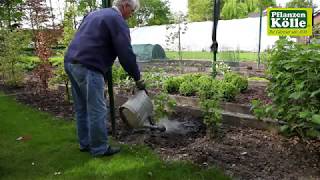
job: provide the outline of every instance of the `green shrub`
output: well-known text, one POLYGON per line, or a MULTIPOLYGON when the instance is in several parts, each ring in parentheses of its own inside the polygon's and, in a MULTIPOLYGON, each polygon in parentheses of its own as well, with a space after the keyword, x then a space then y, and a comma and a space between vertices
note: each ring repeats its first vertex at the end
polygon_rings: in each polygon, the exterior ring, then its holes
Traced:
POLYGON ((200 98, 205 99, 211 99, 220 98, 221 96, 220 85, 221 81, 213 79, 210 79, 212 80, 202 81, 202 82, 199 86, 198 94, 200 98))
POLYGON ((126 80, 129 76, 127 72, 120 66, 113 66, 112 69, 112 76, 113 82, 115 85, 119 85, 122 81, 126 80))
POLYGON ((40 63, 40 59, 38 57, 32 56, 22 56, 20 60, 20 62, 22 66, 23 69, 27 71, 31 71, 37 67, 40 63))
POLYGON ((22 32, 18 31, 14 31, 0 30, 0 74, 5 83, 9 85, 18 86, 22 83, 23 83, 24 73, 23 67, 20 62, 21 62, 21 58, 20 53, 21 55, 23 51, 23 47, 27 45, 28 37, 22 32))
POLYGON ((220 82, 220 90, 223 97, 226 101, 230 101, 234 100, 234 98, 239 94, 239 90, 234 84, 227 82, 223 82, 223 80, 221 84, 220 82))
POLYGON ((204 118, 204 123, 206 124, 207 130, 209 137, 213 137, 216 133, 221 123, 222 118, 220 105, 222 94, 221 95, 220 84, 222 82, 215 79, 209 78, 204 76, 204 77, 199 78, 198 81, 200 82, 199 87, 198 94, 200 98, 200 107, 203 112, 204 118))
MULTIPOLYGON (((267 64, 267 74, 271 77, 268 89, 269 96, 272 98, 272 104, 265 106, 265 110, 257 111, 260 117, 262 112, 265 117, 269 117, 283 121, 287 123, 280 129, 288 135, 294 135, 298 134, 302 137, 307 137, 320 138, 320 73, 319 69, 320 65, 320 44, 311 44, 307 45, 295 43, 282 38, 277 41, 276 45, 271 52, 271 57, 267 64)), ((263 106, 256 102, 256 106, 263 106)))
POLYGON ((64 63, 62 62, 61 62, 57 64, 56 67, 53 72, 54 76, 50 79, 49 83, 53 85, 58 84, 64 84, 65 88, 65 100, 66 102, 70 102, 71 101, 71 97, 70 95, 71 93, 69 87, 70 81, 65 71, 64 67, 64 63))
POLYGON ((224 77, 224 81, 234 84, 239 90, 241 92, 245 91, 248 87, 248 79, 238 74, 232 72, 229 72, 225 73, 224 77))
POLYGON ((194 85, 194 82, 191 81, 191 82, 184 81, 180 86, 179 88, 179 92, 181 95, 188 96, 192 96, 196 94, 197 90, 197 86, 194 85))
POLYGON ((213 138, 221 125, 222 117, 220 106, 220 99, 218 98, 214 99, 202 99, 200 102, 200 107, 203 112, 204 118, 204 124, 206 125, 207 129, 207 133, 209 137, 213 138))
POLYGON ((202 84, 211 83, 214 79, 213 80, 212 76, 207 75, 203 75, 197 79, 196 83, 198 87, 199 90, 199 86, 202 84))
POLYGON ((155 120, 159 120, 164 117, 168 117, 169 115, 173 113, 174 107, 176 106, 176 102, 174 99, 170 98, 168 94, 163 92, 162 93, 155 95, 153 99, 154 109, 154 114, 155 120))
POLYGON ((163 87, 163 85, 164 81, 168 78, 164 71, 160 71, 158 72, 144 72, 143 75, 143 79, 145 80, 146 86, 148 89, 151 88, 155 88, 159 89, 163 87))
POLYGON ((179 92, 179 89, 180 85, 183 81, 184 80, 180 77, 169 77, 169 78, 165 80, 163 85, 165 90, 169 93, 175 93, 179 92))
POLYGON ((180 77, 182 77, 184 82, 190 82, 197 81, 202 75, 198 73, 191 73, 189 74, 185 74, 180 77))

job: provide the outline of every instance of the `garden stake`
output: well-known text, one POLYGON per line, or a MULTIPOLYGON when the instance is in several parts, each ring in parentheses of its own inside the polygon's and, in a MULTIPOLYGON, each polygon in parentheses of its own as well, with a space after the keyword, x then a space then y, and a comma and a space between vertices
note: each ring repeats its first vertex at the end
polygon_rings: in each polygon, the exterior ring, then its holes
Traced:
POLYGON ((220 0, 214 0, 213 17, 213 22, 212 39, 213 43, 211 47, 212 52, 213 50, 213 55, 212 72, 212 76, 215 78, 217 74, 216 67, 216 56, 218 48, 218 44, 216 36, 217 36, 217 27, 219 19, 220 13, 220 0))
MULTIPOLYGON (((110 116, 112 127, 112 135, 115 136, 116 129, 115 126, 115 116, 114 99, 113 90, 112 73, 112 67, 110 67, 105 76, 107 81, 108 89, 109 98, 110 108, 110 116)), ((102 0, 102 7, 104 8, 111 7, 111 0, 102 0)))

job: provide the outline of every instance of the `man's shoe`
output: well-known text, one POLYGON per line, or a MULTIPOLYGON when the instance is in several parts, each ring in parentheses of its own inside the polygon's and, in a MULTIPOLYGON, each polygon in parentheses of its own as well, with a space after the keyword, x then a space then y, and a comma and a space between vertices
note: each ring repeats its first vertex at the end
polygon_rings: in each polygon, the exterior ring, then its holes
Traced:
POLYGON ((107 150, 103 155, 104 156, 110 156, 119 152, 120 152, 120 147, 113 147, 109 146, 107 150))

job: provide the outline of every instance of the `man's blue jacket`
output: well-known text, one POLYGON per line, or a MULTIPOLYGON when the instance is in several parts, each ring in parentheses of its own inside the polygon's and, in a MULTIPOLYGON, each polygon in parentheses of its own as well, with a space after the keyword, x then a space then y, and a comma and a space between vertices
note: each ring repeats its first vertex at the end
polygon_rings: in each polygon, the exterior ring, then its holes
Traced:
POLYGON ((136 56, 132 49, 129 29, 127 23, 118 11, 112 8, 106 8, 92 12, 85 17, 75 35, 75 36, 70 45, 65 56, 65 63, 70 63, 74 62, 82 64, 90 69, 93 69, 105 74, 113 64, 117 56, 120 63, 125 70, 136 81, 140 79, 140 72, 136 60, 136 56))

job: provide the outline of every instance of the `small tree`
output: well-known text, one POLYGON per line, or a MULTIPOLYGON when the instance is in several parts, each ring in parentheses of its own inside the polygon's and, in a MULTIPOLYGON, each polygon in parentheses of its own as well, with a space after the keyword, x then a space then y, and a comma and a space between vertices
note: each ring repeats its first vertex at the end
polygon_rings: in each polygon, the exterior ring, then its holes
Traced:
POLYGON ((28 39, 26 35, 23 32, 19 31, 0 30, 0 72, 2 79, 7 85, 18 86, 23 82, 23 69, 20 63, 22 61, 21 58, 21 54, 23 50, 23 48, 27 45, 28 39))
MULTIPOLYGON (((76 25, 74 19, 77 13, 77 8, 74 1, 69 0, 65 2, 65 8, 63 24, 63 35, 60 43, 64 44, 65 47, 68 47, 76 31, 75 28, 76 25)), ((55 84, 59 84, 63 83, 65 86, 65 101, 69 101, 71 100, 70 95, 70 91, 69 86, 70 82, 68 77, 64 69, 64 65, 62 62, 58 64, 56 68, 53 72, 54 76, 50 79, 50 83, 55 84)), ((60 52, 61 54, 65 54, 65 50, 62 51, 64 52, 60 52)))
POLYGON ((167 118, 173 113, 175 106, 176 108, 176 103, 175 99, 171 98, 167 93, 162 92, 162 93, 156 95, 153 100, 154 104, 154 118, 157 122, 158 121, 162 118, 167 118))
POLYGON ((76 31, 75 27, 76 25, 73 19, 76 15, 77 8, 76 7, 73 3, 67 2, 65 4, 65 9, 66 9, 64 13, 63 28, 63 38, 62 43, 67 47, 68 47, 76 31))
POLYGON ((2 0, 4 1, 0 1, 0 29, 3 28, 9 29, 12 30, 21 22, 23 14, 24 14, 21 7, 22 3, 22 0, 2 0))
POLYGON ((37 90, 43 91, 47 93, 49 79, 52 75, 52 67, 49 61, 49 58, 52 54, 51 46, 53 45, 57 38, 54 36, 58 35, 49 27, 48 22, 50 17, 50 11, 46 4, 46 0, 27 0, 25 9, 28 13, 27 19, 30 20, 31 25, 33 32, 33 36, 35 40, 35 45, 36 55, 40 58, 41 62, 34 70, 34 75, 39 79, 40 83, 37 90))
MULTIPOLYGON (((212 20, 213 2, 213 0, 188 0, 188 17, 191 22, 204 21, 212 20)), ((222 4, 221 9, 223 6, 222 4)), ((224 1, 221 2, 224 3, 224 1)))
POLYGON ((140 0, 140 9, 135 13, 133 17, 129 19, 128 23, 130 27, 141 26, 147 25, 148 26, 153 25, 157 25, 168 24, 170 20, 169 18, 171 15, 168 0, 140 0))
POLYGON ((188 28, 187 25, 187 20, 186 16, 181 13, 177 13, 179 14, 175 14, 174 17, 173 22, 176 24, 171 24, 166 26, 167 33, 166 38, 166 45, 168 48, 166 49, 174 48, 172 49, 177 49, 179 54, 179 60, 182 60, 182 53, 181 38, 182 34, 185 34, 188 28))
POLYGON ((289 1, 287 4, 286 2, 286 7, 289 8, 308 8, 313 6, 312 3, 312 1, 308 0, 293 0, 289 1))
POLYGON ((96 0, 79 0, 78 6, 77 8, 80 16, 81 15, 85 15, 90 12, 97 9, 99 6, 99 2, 96 0))

